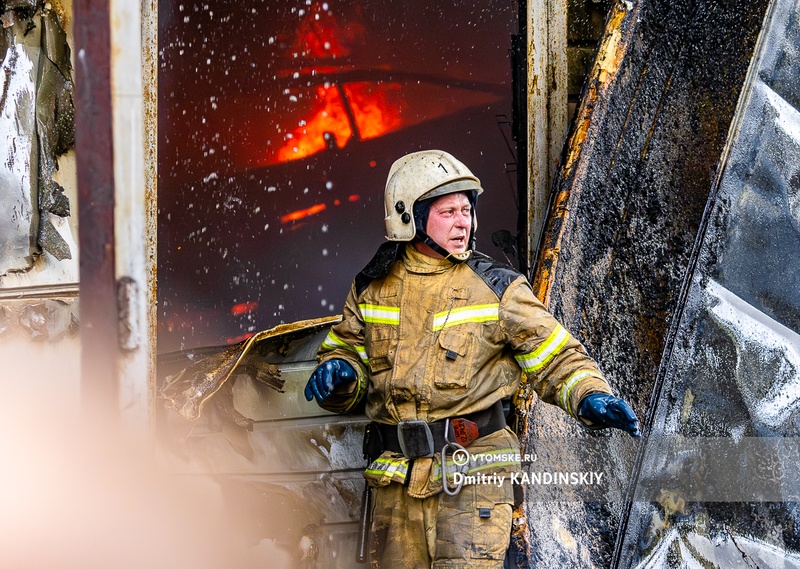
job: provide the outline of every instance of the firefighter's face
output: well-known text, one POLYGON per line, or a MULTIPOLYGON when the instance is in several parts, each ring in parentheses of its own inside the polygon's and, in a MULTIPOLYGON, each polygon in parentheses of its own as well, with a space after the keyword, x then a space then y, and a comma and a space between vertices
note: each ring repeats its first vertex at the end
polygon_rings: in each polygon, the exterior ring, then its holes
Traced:
POLYGON ((472 222, 470 201, 465 193, 454 193, 445 195, 435 200, 431 206, 427 222, 426 231, 431 238, 450 253, 461 253, 467 251, 470 230, 472 222))

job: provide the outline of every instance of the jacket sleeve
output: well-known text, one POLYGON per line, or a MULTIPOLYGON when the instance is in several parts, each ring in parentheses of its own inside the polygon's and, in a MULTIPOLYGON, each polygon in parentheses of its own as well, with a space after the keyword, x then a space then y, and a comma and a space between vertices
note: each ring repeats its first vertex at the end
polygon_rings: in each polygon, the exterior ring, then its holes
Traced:
POLYGON ((509 286, 501 300, 499 311, 500 323, 507 342, 512 348, 515 358, 522 369, 528 382, 543 401, 557 405, 584 424, 590 426, 590 422, 577 418, 578 406, 583 397, 593 392, 612 393, 610 387, 595 363, 580 343, 560 324, 547 311, 541 302, 536 298, 524 277, 520 277, 509 286))
POLYGON ((357 380, 350 384, 336 389, 320 406, 329 411, 339 413, 347 413, 353 411, 363 399, 367 390, 368 378, 365 366, 368 360, 364 346, 364 322, 356 298, 354 287, 351 287, 343 311, 343 318, 341 322, 333 326, 322 343, 317 353, 317 362, 322 363, 331 359, 341 359, 347 361, 356 370, 357 380))

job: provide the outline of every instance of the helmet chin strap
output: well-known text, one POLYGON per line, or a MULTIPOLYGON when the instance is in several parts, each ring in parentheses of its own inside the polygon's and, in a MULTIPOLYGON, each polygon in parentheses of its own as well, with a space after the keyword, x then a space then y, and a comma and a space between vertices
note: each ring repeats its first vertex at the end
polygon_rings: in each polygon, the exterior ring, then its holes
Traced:
POLYGON ((465 262, 471 254, 471 249, 461 253, 453 253, 449 252, 435 241, 423 231, 417 228, 416 236, 424 243, 444 258, 456 264, 465 262))

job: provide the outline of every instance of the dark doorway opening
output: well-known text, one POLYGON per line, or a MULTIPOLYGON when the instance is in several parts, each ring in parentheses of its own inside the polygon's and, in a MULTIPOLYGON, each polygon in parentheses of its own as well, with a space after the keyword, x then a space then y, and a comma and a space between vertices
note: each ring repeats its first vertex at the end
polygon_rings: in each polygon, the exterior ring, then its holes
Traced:
POLYGON ((491 235, 502 230, 517 234, 517 151, 512 135, 511 35, 517 31, 518 7, 508 0, 435 4, 418 1, 390 3, 369 0, 252 2, 161 0, 159 7, 159 106, 158 351, 162 352, 240 341, 257 331, 285 322, 338 313, 353 277, 383 240, 383 189, 390 164, 403 153, 437 147, 452 153, 472 168, 487 190, 479 203, 478 249, 516 266, 513 253, 494 244, 491 235))

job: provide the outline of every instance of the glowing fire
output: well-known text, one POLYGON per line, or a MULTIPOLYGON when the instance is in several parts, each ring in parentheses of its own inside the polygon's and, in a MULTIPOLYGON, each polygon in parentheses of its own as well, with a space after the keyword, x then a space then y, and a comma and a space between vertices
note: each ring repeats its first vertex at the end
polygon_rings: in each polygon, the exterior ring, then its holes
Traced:
POLYGON ((282 216, 281 219, 281 223, 286 223, 299 220, 309 216, 314 215, 326 209, 326 204, 317 204, 307 209, 298 210, 282 216))
MULTIPOLYGON (((400 113, 403 103, 398 84, 350 83, 339 87, 326 84, 317 88, 309 114, 310 118, 300 121, 299 126, 285 136, 285 140, 273 155, 268 158, 268 163, 283 162, 304 158, 327 148, 344 147, 352 136, 364 140, 378 137, 401 126, 400 113), (343 100, 342 91, 347 100, 343 100)), ((333 74, 345 71, 352 66, 331 65, 335 59, 351 55, 355 49, 366 45, 367 30, 360 8, 334 12, 327 3, 309 0, 309 8, 299 24, 291 53, 295 58, 299 54, 306 63, 301 75, 320 73, 333 74)), ((305 93, 295 93, 292 100, 308 99, 305 93)), ((296 69, 292 77, 299 77, 296 69)))
MULTIPOLYGON (((277 160, 282 162, 304 158, 327 148, 337 147, 344 148, 353 133, 342 99, 337 88, 321 86, 317 88, 317 103, 312 112, 313 116, 291 132, 284 144, 277 152, 277 160)), ((402 124, 401 114, 404 107, 398 84, 386 84, 352 83, 344 87, 358 130, 358 136, 362 139, 376 138, 399 128, 402 124)))
POLYGON ((256 310, 259 305, 258 301, 252 301, 250 302, 245 302, 236 304, 232 306, 230 311, 233 316, 239 316, 250 313, 256 310))
POLYGON ((293 131, 285 144, 278 152, 278 160, 282 162, 303 158, 324 149, 329 145, 336 144, 339 148, 343 147, 352 134, 351 128, 338 91, 332 87, 318 87, 317 92, 317 98, 318 104, 313 117, 303 125, 293 131))
POLYGON ((336 15, 330 10, 325 2, 315 2, 309 9, 306 15, 301 21, 298 28, 294 51, 299 51, 304 57, 319 58, 330 58, 343 57, 349 55, 354 47, 365 44, 366 38, 366 28, 359 13, 350 14, 342 13, 336 15))
POLYGON ((248 339, 255 335, 255 333, 251 332, 247 333, 234 337, 230 337, 226 338, 225 342, 230 345, 239 343, 248 339))
POLYGON ((400 86, 396 84, 352 83, 345 86, 345 91, 352 108, 360 138, 364 140, 375 138, 397 129, 402 125, 401 113, 405 105, 401 95, 400 86))

